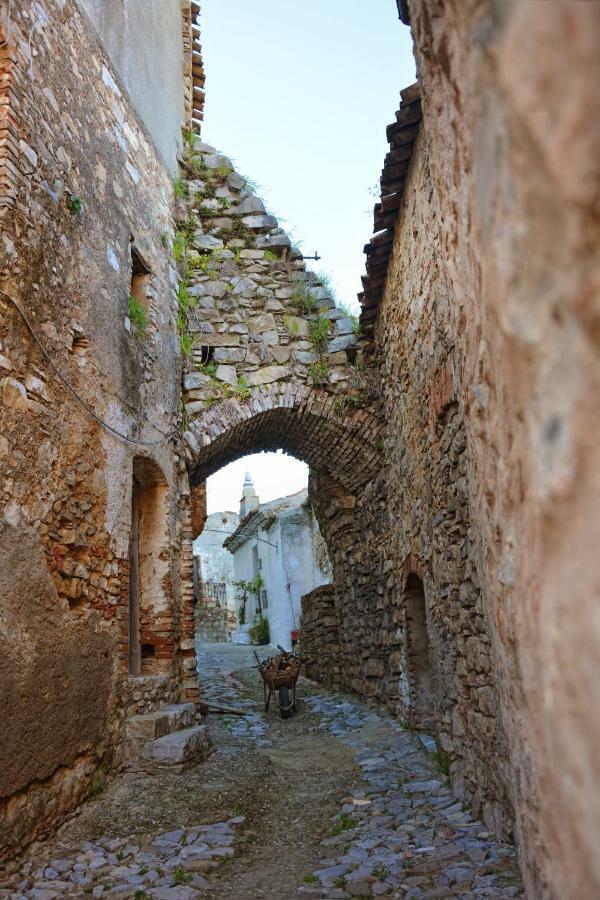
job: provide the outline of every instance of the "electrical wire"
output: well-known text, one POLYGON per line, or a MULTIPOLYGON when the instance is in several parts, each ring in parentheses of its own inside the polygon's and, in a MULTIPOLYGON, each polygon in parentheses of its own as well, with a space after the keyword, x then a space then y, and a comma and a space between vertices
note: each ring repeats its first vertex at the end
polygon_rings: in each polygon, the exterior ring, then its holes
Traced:
POLYGON ((109 433, 121 440, 134 445, 151 447, 155 447, 163 445, 180 432, 180 425, 166 435, 155 425, 148 423, 157 431, 164 436, 158 441, 145 441, 133 438, 120 432, 106 422, 84 401, 57 367, 49 355, 28 318, 14 298, 0 289, 0 295, 11 303, 17 311, 46 360, 57 377, 90 417, 109 433))

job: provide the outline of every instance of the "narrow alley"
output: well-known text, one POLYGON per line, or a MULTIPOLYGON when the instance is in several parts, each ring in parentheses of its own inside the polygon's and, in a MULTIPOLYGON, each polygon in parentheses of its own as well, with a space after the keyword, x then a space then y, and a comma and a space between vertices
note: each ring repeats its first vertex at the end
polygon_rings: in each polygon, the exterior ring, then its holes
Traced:
POLYGON ((289 720, 281 720, 276 707, 264 714, 261 688, 251 647, 230 644, 211 644, 198 647, 204 698, 248 710, 244 716, 209 716, 215 751, 207 761, 178 775, 169 770, 158 774, 126 773, 109 784, 66 825, 53 843, 32 850, 23 866, 0 891, 0 897, 15 900, 52 900, 63 897, 187 900, 200 896, 219 898, 337 898, 382 896, 404 898, 480 897, 522 897, 514 848, 498 842, 455 801, 446 782, 443 757, 426 752, 426 741, 389 718, 344 695, 320 690, 312 681, 301 679, 299 710, 289 720))
POLYGON ((595 535, 600 528, 600 2, 461 0, 306 1, 301 5, 272 0, 0 0, 0 900, 196 900, 395 898, 525 898, 529 900, 600 900, 600 573, 595 535), (269 679, 283 705, 298 686, 298 707, 265 709, 263 686, 269 679))

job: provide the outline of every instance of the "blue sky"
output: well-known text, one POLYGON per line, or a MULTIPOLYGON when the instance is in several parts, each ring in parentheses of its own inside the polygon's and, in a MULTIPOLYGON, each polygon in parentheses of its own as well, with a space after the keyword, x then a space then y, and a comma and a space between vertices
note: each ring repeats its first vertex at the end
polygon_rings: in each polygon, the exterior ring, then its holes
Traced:
POLYGON ((203 0, 201 22, 206 81, 205 139, 233 158, 238 168, 260 185, 267 204, 308 256, 317 250, 323 258, 316 266, 329 274, 342 301, 354 304, 364 269, 363 247, 372 234, 373 187, 377 186, 387 146, 385 130, 399 106, 399 91, 416 80, 410 30, 399 22, 395 0, 203 0))
MULTIPOLYGON (((206 102, 203 138, 231 158, 240 172, 256 181, 267 205, 307 256, 317 250, 322 261, 308 265, 329 275, 341 301, 355 307, 364 267, 363 247, 372 234, 372 209, 387 146, 385 131, 399 105, 399 91, 416 80, 410 32, 398 19, 395 0, 203 0, 201 23, 206 82, 206 102)), ((262 501, 298 490, 306 480, 307 468, 289 457, 264 455, 236 462, 209 480, 209 510, 237 509, 245 468, 253 472, 262 501)))

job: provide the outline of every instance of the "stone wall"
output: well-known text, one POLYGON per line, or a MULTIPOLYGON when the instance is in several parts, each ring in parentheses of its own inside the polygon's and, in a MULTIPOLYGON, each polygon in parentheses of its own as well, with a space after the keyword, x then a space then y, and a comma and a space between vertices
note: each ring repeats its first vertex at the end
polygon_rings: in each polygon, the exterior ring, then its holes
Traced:
MULTIPOLYGON (((185 66, 182 36, 182 16, 173 9, 181 4, 172 0, 79 0, 97 31, 104 49, 127 91, 136 111, 146 127, 170 172, 176 176, 178 167, 177 161, 182 142, 181 127, 185 117, 184 102, 184 80, 185 66)), ((189 6, 189 0, 183 0, 182 11, 189 6)))
POLYGON ((599 56, 600 14, 597 3, 513 4, 411 1, 410 5, 438 231, 440 269, 446 296, 466 438, 466 495, 470 512, 469 555, 475 564, 499 711, 509 748, 510 766, 504 777, 516 812, 516 829, 530 896, 593 898, 600 892, 600 868, 595 847, 600 830, 598 785, 598 697, 599 631, 595 545, 599 508, 597 399, 600 380, 598 362, 598 192, 600 184, 599 56))
POLYGON ((472 521, 468 489, 469 458, 464 428, 464 389, 455 350, 456 335, 452 328, 451 302, 440 266, 439 213, 432 197, 429 152, 424 128, 414 148, 412 164, 395 233, 386 284, 375 328, 375 339, 381 351, 387 431, 384 440, 387 468, 388 544, 391 602, 398 604, 402 639, 400 651, 393 664, 400 677, 399 714, 418 724, 421 713, 410 649, 412 635, 405 587, 411 573, 422 581, 429 645, 430 688, 437 736, 443 749, 452 756, 451 771, 455 790, 472 804, 473 809, 499 836, 511 835, 512 821, 506 743, 499 716, 488 620, 480 590, 477 551, 477 530, 472 521))
POLYGON ((339 624, 335 602, 335 587, 328 584, 316 588, 302 597, 302 629, 300 637, 300 645, 296 649, 305 660, 304 673, 310 678, 329 687, 335 687, 341 682, 341 671, 339 661, 339 624))
POLYGON ((33 27, 26 4, 12 4, 0 47, 0 171, 2 226, 0 241, 0 433, 1 497, 0 714, 4 724, 0 755, 0 860, 47 832, 87 795, 91 784, 119 765, 123 718, 128 701, 136 708, 179 695, 182 671, 186 692, 195 691, 189 502, 176 435, 180 410, 180 357, 176 336, 176 280, 169 249, 173 234, 172 183, 106 55, 73 1, 41 0, 33 27), (144 608, 141 638, 163 687, 147 692, 145 683, 129 684, 129 551, 134 460, 161 473, 161 518, 155 536, 146 533, 145 578, 158 578, 160 590, 144 608), (191 582, 181 589, 187 558, 179 549, 187 540, 191 582))
MULTIPOLYGON (((598 391, 597 335, 598 222, 595 207, 599 181, 597 107, 599 13, 594 4, 437 3, 415 0, 410 4, 423 107, 420 136, 408 156, 387 160, 382 183, 385 196, 375 210, 376 228, 386 228, 368 246, 370 256, 383 245, 366 281, 367 325, 382 375, 385 470, 360 494, 337 491, 317 472, 312 500, 329 543, 339 529, 346 543, 334 566, 342 684, 384 703, 418 725, 432 727, 450 758, 454 787, 499 834, 517 836, 530 896, 595 898, 600 882, 593 841, 600 831, 594 784, 598 781, 596 680, 589 675, 598 668, 597 618, 594 607, 593 523, 598 520, 597 417, 591 414, 598 391), (388 162, 402 167, 392 188, 388 162), (422 707, 424 685, 430 695, 431 709, 422 707)), ((408 123, 401 109, 389 136, 408 123)))

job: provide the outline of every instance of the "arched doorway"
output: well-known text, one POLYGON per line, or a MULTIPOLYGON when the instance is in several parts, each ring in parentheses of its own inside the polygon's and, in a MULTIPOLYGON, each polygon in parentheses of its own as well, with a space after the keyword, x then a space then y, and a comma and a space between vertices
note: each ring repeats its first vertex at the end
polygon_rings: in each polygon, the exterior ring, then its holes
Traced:
POLYGON ((170 616, 168 583, 170 563, 169 539, 167 515, 167 483, 158 465, 151 460, 143 457, 135 457, 133 461, 131 509, 130 565, 128 635, 129 674, 134 676, 158 674, 164 669, 165 662, 171 659, 174 651, 172 634, 165 640, 164 630, 170 616))
POLYGON ((423 582, 416 574, 412 573, 407 578, 404 595, 406 614, 407 647, 411 709, 411 724, 427 731, 433 727, 435 718, 431 649, 427 621, 426 600, 423 582))
MULTIPOLYGON (((373 590, 378 577, 375 553, 364 559, 365 539, 354 524, 365 490, 377 477, 383 466, 380 435, 383 428, 382 422, 365 410, 346 406, 328 392, 297 384, 264 386, 254 392, 246 403, 230 399, 213 406, 191 421, 185 436, 187 461, 192 494, 203 493, 201 484, 225 465, 252 453, 281 450, 310 466, 312 484, 309 495, 321 534, 327 546, 333 569, 333 587, 342 604, 347 602, 357 609, 355 594, 373 590), (359 565, 360 577, 353 575, 359 565)), ((353 627, 344 627, 343 644, 347 658, 356 653, 356 637, 353 627)), ((325 664, 340 676, 345 669, 337 653, 330 653, 329 648, 322 654, 325 664)), ((328 644, 337 644, 336 614, 332 607, 327 624, 328 644)))

